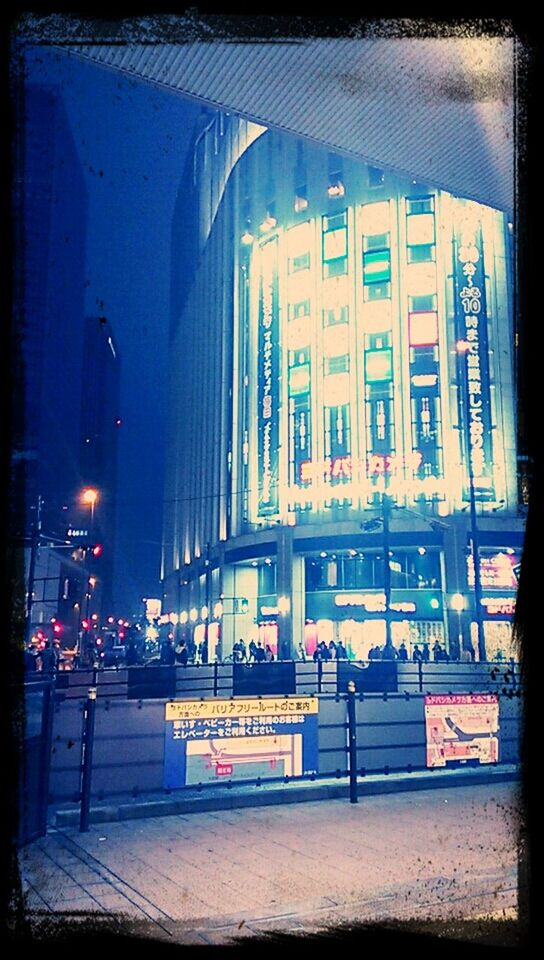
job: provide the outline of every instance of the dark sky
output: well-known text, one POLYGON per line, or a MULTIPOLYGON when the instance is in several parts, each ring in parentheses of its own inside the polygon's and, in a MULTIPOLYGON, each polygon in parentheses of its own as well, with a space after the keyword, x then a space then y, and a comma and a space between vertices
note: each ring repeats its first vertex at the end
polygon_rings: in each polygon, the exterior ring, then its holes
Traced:
POLYGON ((142 596, 159 596, 165 421, 167 402, 166 358, 169 320, 170 242, 172 214, 194 122, 201 106, 156 86, 86 62, 71 53, 38 46, 27 50, 27 77, 30 82, 56 86, 61 94, 84 174, 88 193, 86 315, 105 315, 110 322, 121 354, 121 426, 119 437, 117 536, 114 594, 119 612, 129 616, 140 611, 142 596))

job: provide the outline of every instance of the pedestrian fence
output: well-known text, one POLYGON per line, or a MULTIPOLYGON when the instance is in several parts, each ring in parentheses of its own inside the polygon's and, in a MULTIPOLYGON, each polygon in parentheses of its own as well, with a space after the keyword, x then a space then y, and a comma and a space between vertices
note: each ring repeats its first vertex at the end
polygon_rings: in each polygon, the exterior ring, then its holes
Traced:
POLYGON ((346 693, 349 680, 355 681, 357 690, 364 693, 485 691, 490 692, 514 692, 520 687, 519 665, 513 662, 496 663, 367 661, 275 661, 271 663, 221 663, 169 666, 157 665, 107 668, 96 671, 83 669, 58 673, 56 677, 56 700, 85 699, 90 685, 96 685, 98 700, 115 699, 144 700, 218 696, 222 697, 302 694, 306 695, 346 693))
MULTIPOLYGON (((49 803, 55 806, 67 802, 80 802, 84 786, 88 801, 153 794, 179 793, 163 788, 165 756, 165 699, 134 700, 101 695, 92 702, 92 722, 89 726, 90 702, 71 697, 57 702, 54 709, 49 787, 49 803), (92 768, 83 777, 85 756, 92 757, 92 768), (81 749, 85 733, 85 750, 81 749)), ((318 695, 318 768, 309 779, 344 778, 348 775, 350 748, 356 767, 351 776, 363 777, 374 774, 416 773, 427 769, 424 692, 365 693, 358 690, 356 694, 326 693, 318 695), (348 735, 348 706, 350 698, 355 722, 356 745, 348 735)), ((519 761, 521 698, 519 689, 498 691, 500 731, 498 765, 511 764, 519 761)), ((235 782, 222 776, 220 786, 230 790, 235 782)), ((204 791, 214 783, 193 784, 191 789, 204 791)), ((258 777, 244 782, 260 788, 263 781, 258 777)), ((266 777, 285 782, 292 778, 266 777)))

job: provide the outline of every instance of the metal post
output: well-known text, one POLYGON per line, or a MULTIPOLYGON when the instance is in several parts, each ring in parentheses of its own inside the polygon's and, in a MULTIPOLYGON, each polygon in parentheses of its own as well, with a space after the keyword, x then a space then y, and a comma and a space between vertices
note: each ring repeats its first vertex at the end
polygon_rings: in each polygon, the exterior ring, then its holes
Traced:
MULTIPOLYGON (((469 473, 470 509, 471 523, 471 544, 474 572, 474 592, 476 611, 476 618, 478 642, 478 653, 480 662, 485 662, 487 659, 482 612, 482 592, 479 559, 480 555, 479 546, 479 534, 478 530, 474 484, 474 480, 470 450, 468 451, 469 473)), ((467 379, 467 395, 468 393, 468 377, 467 379)))
POLYGON ((32 636, 32 610, 36 563, 41 534, 41 528, 42 524, 41 517, 41 511, 43 503, 41 495, 38 495, 36 510, 37 511, 32 533, 28 584, 26 637, 27 644, 30 643, 32 636))
POLYGON ((349 771, 350 789, 350 803, 358 803, 357 790, 357 749, 356 726, 356 712, 355 695, 356 689, 354 681, 350 680, 347 685, 348 689, 347 702, 348 724, 347 723, 348 741, 349 771))
POLYGON ((419 688, 419 692, 423 692, 423 664, 422 660, 418 660, 418 670, 419 688))
POLYGON ((92 762, 94 740, 96 699, 97 692, 96 685, 96 667, 93 672, 93 686, 89 688, 84 713, 84 731, 82 747, 81 780, 80 832, 88 832, 89 824, 90 800, 91 788, 92 762))
POLYGON ((385 613, 386 637, 386 646, 390 646, 392 642, 391 631, 391 572, 389 560, 389 533, 390 503, 388 495, 383 492, 382 499, 383 523, 384 572, 385 613))
POLYGON ((210 608, 211 602, 211 576, 210 553, 210 543, 206 543, 205 571, 205 604, 206 608, 205 627, 205 642, 207 653, 207 662, 210 663, 209 636, 210 608))

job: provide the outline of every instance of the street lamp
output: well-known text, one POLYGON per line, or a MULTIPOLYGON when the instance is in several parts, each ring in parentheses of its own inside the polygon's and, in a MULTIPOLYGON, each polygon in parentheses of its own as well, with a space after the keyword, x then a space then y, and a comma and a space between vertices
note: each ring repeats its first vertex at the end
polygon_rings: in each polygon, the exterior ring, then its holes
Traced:
POLYGON ((99 493, 97 489, 92 487, 87 487, 81 492, 80 499, 81 503, 90 507, 91 525, 91 531, 94 523, 94 510, 99 498, 99 493))
POLYGON ((471 528, 471 547, 474 575, 474 591, 477 632, 478 656, 481 663, 487 660, 486 652, 483 619, 482 614, 482 595, 479 556, 479 533, 477 521, 473 457, 470 435, 470 426, 468 414, 470 405, 468 360, 470 344, 464 340, 459 340, 456 346, 460 378, 463 383, 463 411, 465 431, 466 459, 469 487, 470 522, 471 528))

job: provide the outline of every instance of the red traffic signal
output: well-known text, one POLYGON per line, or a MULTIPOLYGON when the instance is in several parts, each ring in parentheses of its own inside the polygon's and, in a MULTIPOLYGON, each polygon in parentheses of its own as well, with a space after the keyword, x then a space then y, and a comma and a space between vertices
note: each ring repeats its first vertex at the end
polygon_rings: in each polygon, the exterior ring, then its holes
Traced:
POLYGON ((82 627, 84 630, 88 630, 90 625, 89 621, 85 619, 83 620, 82 621, 82 627))
POLYGON ((53 629, 54 633, 58 635, 59 634, 62 632, 62 627, 59 623, 55 623, 53 627, 53 629))
POLYGON ((91 547, 91 552, 93 556, 97 557, 101 555, 103 551, 103 547, 102 544, 96 544, 91 547))

